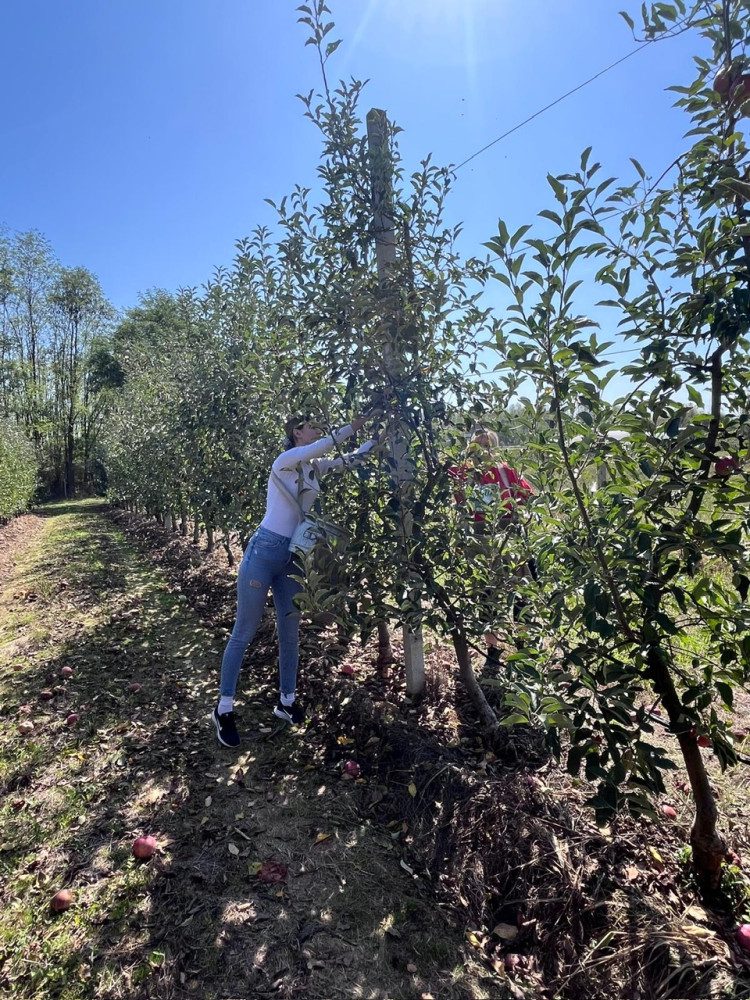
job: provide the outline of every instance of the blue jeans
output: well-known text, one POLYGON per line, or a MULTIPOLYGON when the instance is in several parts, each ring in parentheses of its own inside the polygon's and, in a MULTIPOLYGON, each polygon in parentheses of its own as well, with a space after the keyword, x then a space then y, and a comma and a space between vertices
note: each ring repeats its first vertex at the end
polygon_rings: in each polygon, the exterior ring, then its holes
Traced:
POLYGON ((295 692, 299 658, 299 624, 300 614, 294 603, 294 597, 301 591, 301 585, 288 574, 300 572, 289 551, 289 538, 259 527, 248 544, 239 569, 237 584, 238 602, 237 619, 222 658, 220 696, 234 696, 245 651, 255 635, 263 614, 269 589, 272 589, 276 610, 279 647, 280 694, 290 696, 295 692))

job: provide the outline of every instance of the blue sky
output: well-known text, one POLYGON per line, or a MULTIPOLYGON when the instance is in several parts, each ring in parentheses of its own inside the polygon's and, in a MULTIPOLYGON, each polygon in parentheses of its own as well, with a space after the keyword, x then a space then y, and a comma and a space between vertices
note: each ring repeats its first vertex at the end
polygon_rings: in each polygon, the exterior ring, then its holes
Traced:
MULTIPOLYGON (((99 276, 106 295, 120 309, 136 303, 139 291, 201 284, 216 266, 231 261, 234 241, 274 216, 262 198, 283 196, 295 182, 314 184, 318 140, 294 95, 318 85, 317 63, 295 12, 296 3, 281 0, 3 0, 0 81, 6 97, 1 124, 0 224, 19 230, 37 228, 49 238, 63 264, 86 266, 99 276)), ((405 130, 400 142, 408 165, 432 151, 437 163, 459 162, 486 142, 633 48, 635 43, 617 11, 626 6, 636 16, 639 4, 620 0, 330 0, 342 45, 332 60, 332 74, 370 79, 363 107, 382 106, 405 130)), ((609 173, 630 176, 629 156, 636 156, 656 177, 686 144, 681 137, 687 125, 664 88, 693 80, 694 36, 656 43, 473 161, 460 174, 449 209, 449 222, 464 222, 463 249, 471 254, 495 233, 499 215, 517 227, 549 203, 545 175, 576 167, 583 147, 591 145, 609 173)))

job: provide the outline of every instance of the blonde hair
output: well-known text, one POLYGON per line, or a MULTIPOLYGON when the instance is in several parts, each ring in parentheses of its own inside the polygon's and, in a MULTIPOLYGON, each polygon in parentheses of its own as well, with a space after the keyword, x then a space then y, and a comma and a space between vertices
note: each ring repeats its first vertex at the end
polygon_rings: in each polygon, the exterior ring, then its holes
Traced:
POLYGON ((490 449, 495 450, 499 448, 499 437, 497 433, 484 427, 477 427, 472 434, 472 440, 475 440, 479 436, 485 436, 488 440, 490 449))

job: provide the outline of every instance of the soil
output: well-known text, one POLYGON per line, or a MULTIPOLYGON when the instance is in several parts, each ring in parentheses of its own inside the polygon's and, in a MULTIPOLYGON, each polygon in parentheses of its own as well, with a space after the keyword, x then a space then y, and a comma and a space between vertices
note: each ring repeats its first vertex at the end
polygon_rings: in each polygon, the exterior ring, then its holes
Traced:
MULTIPOLYGON (((13 623, 0 631, 0 678, 11 693, 1 712, 10 723, 30 704, 44 736, 31 760, 14 758, 15 730, 1 739, 8 760, 1 775, 6 798, 24 796, 20 812, 2 811, 17 916, 34 911, 50 888, 72 888, 79 903, 58 922, 78 913, 85 944, 71 973, 91 986, 87 996, 246 998, 265 996, 372 1000, 488 998, 621 998, 750 997, 750 965, 735 945, 736 908, 701 899, 681 858, 692 814, 678 772, 667 790, 678 819, 658 823, 621 817, 612 829, 598 829, 585 802, 592 790, 550 755, 542 732, 515 726, 488 744, 457 684, 453 653, 427 637, 428 690, 417 704, 406 698, 398 659, 385 679, 376 667, 377 638, 364 647, 308 622, 303 635, 300 684, 309 708, 309 724, 298 729, 276 725, 270 712, 276 691, 276 651, 271 608, 244 666, 239 711, 244 741, 239 755, 217 746, 209 720, 221 651, 233 621, 235 576, 222 550, 209 554, 151 521, 89 504, 64 505, 30 520, 0 598, 13 623), (43 830, 60 828, 60 790, 86 787, 85 822, 71 826, 73 834, 30 843, 28 819, 43 830), (155 835, 161 848, 154 861, 136 867, 127 857, 131 839, 142 832, 155 835), (38 697, 65 664, 75 668, 59 704, 38 697), (66 728, 63 715, 72 707, 81 713, 82 726, 66 728), (357 761, 360 778, 345 777, 347 760, 357 761)), ((749 858, 747 768, 724 778, 715 770, 728 839, 741 858, 749 858)), ((6 954, 4 975, 14 997, 65 996, 65 992, 32 992, 34 982, 6 954)), ((43 955, 52 924, 33 918, 27 946, 43 955)))

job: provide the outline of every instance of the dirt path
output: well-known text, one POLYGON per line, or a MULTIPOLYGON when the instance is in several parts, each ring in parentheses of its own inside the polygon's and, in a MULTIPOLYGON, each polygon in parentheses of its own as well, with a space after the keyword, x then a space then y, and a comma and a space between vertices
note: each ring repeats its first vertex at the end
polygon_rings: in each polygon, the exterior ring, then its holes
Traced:
POLYGON ((19 528, 0 575, 0 872, 4 885, 0 935, 0 993, 15 998, 183 998, 250 1000, 262 997, 380 1000, 499 998, 498 987, 466 953, 461 935, 446 922, 428 891, 404 867, 391 837, 359 819, 349 785, 335 771, 321 769, 313 733, 274 726, 260 676, 243 715, 249 736, 238 757, 218 747, 208 718, 223 637, 209 630, 93 502, 51 506, 19 528), (149 863, 134 861, 130 845, 141 834, 153 834, 161 850, 149 863), (62 887, 73 891, 74 905, 66 913, 51 914, 48 901, 62 887), (31 721, 34 731, 24 737, 17 726, 31 721), (270 866, 282 880, 263 883, 270 866))

